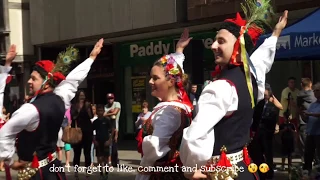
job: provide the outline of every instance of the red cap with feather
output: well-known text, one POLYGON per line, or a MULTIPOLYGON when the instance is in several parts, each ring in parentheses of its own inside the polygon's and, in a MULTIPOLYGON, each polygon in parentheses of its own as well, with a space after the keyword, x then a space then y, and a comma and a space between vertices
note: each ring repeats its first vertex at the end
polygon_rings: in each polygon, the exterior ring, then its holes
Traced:
POLYGON ((40 69, 42 70, 35 68, 42 76, 47 77, 48 80, 52 80, 55 85, 59 84, 61 81, 65 80, 65 76, 60 72, 53 72, 55 65, 52 61, 48 60, 40 60, 42 61, 38 61, 35 65, 37 66, 35 67, 42 68, 40 69))

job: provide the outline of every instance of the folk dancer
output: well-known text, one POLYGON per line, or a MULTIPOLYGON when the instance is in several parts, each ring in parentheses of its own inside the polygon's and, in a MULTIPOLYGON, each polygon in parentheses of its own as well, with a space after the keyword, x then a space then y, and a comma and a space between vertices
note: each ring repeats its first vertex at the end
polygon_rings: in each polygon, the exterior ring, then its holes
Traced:
POLYGON ((265 40, 263 44, 250 56, 250 63, 248 58, 263 30, 260 25, 267 20, 265 15, 272 12, 268 1, 262 1, 258 3, 254 1, 246 0, 249 10, 242 6, 248 15, 253 15, 244 20, 238 12, 235 19, 227 19, 223 24, 217 34, 216 40, 211 47, 215 55, 215 61, 218 68, 217 79, 205 87, 199 99, 199 112, 189 127, 184 130, 180 154, 182 162, 186 167, 196 168, 196 171, 190 171, 185 172, 185 176, 190 179, 239 179, 248 180, 258 178, 256 174, 249 173, 247 168, 251 162, 246 146, 250 139, 250 130, 255 102, 264 98, 265 86, 265 74, 270 70, 274 60, 277 40, 287 21, 287 12, 285 12, 283 18, 276 26, 272 36, 265 40))
POLYGON ((90 69, 92 64, 100 52, 103 45, 103 38, 96 43, 90 54, 90 57, 83 62, 70 72, 66 78, 63 74, 68 70, 68 65, 77 59, 78 50, 71 47, 64 52, 59 54, 57 60, 56 64, 49 60, 38 61, 35 65, 31 74, 31 77, 28 82, 30 91, 33 97, 29 102, 24 104, 13 114, 11 118, 3 127, 0 131, 0 159, 9 162, 11 169, 18 170, 18 178, 24 180, 57 179, 61 180, 66 178, 64 172, 50 172, 49 168, 53 166, 58 167, 63 167, 60 161, 57 159, 56 146, 58 135, 64 116, 65 112, 70 106, 70 101, 74 96, 80 83, 85 79, 90 69), (13 156, 15 152, 15 138, 19 134, 17 150, 19 161, 14 161, 13 156))
POLYGON ((142 153, 142 157, 139 169, 138 168, 139 174, 136 176, 136 180, 155 180, 170 179, 174 180, 185 179, 185 178, 180 168, 182 164, 179 157, 179 148, 183 130, 185 127, 189 126, 192 115, 191 113, 193 108, 186 92, 184 86, 187 81, 187 77, 184 73, 183 66, 184 57, 183 50, 188 44, 191 39, 187 28, 183 33, 177 45, 176 53, 164 56, 155 62, 151 70, 151 78, 149 82, 152 89, 152 96, 160 98, 162 102, 155 106, 149 118, 145 122, 137 137, 139 153, 142 153), (160 170, 166 167, 171 172, 160 170), (152 171, 152 167, 158 170, 152 171))
MULTIPOLYGON (((15 58, 17 54, 15 45, 11 45, 7 54, 6 57, 5 65, 4 66, 0 66, 0 108, 1 112, 0 117, 0 129, 1 129, 3 125, 7 122, 8 118, 7 116, 6 116, 2 113, 4 97, 4 93, 6 84, 10 83, 11 79, 12 81, 12 76, 8 74, 11 70, 12 69, 11 64, 12 62, 15 58)), ((6 180, 12 180, 10 169, 8 165, 4 164, 3 160, 2 162, 1 160, 1 167, 2 169, 4 165, 6 176, 6 180)))

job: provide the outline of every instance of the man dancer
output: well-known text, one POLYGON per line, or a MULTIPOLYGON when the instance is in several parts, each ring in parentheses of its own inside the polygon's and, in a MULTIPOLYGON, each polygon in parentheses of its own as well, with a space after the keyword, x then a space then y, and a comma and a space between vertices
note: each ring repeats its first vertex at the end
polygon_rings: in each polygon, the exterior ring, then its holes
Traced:
MULTIPOLYGON (((12 61, 15 59, 17 53, 16 52, 16 47, 15 45, 11 45, 7 54, 6 57, 5 65, 4 66, 0 66, 0 105, 0 119, 1 117, 3 121, 4 115, 3 113, 2 115, 2 110, 4 98, 5 85, 9 83, 11 79, 8 74, 12 68, 11 65, 12 61)), ((6 180, 10 180, 12 179, 11 176, 10 169, 7 165, 3 165, 5 166, 6 180)), ((3 161, 0 162, 3 163, 3 161)))
POLYGON ((100 52, 103 45, 103 38, 97 42, 88 59, 76 67, 66 78, 63 74, 67 71, 67 67, 73 61, 77 59, 78 51, 73 48, 68 48, 66 52, 60 53, 56 64, 48 60, 38 61, 35 65, 31 77, 28 81, 30 92, 33 96, 30 102, 23 105, 13 114, 11 119, 4 126, 0 131, 0 159, 8 161, 11 168, 15 170, 19 170, 18 174, 18 178, 23 179, 29 179, 36 180, 45 179, 49 180, 62 179, 66 179, 64 172, 50 172, 49 168, 54 166, 57 167, 63 167, 57 158, 56 149, 56 144, 59 132, 64 116, 65 112, 70 106, 70 101, 74 96, 80 83, 85 79, 90 69, 92 64, 100 52), (19 134, 17 149, 17 153, 19 157, 19 161, 13 161, 12 158, 15 152, 15 138, 19 134))
POLYGON ((192 173, 185 173, 186 177, 192 179, 199 179, 203 178, 214 179, 239 179, 248 180, 258 178, 255 174, 249 173, 247 166, 251 163, 246 146, 250 139, 250 127, 252 122, 253 108, 256 101, 263 99, 265 88, 265 75, 270 69, 274 60, 277 39, 285 26, 287 21, 287 11, 284 12, 283 16, 279 21, 274 30, 272 37, 268 38, 251 56, 253 67, 249 67, 246 52, 251 53, 256 41, 263 31, 257 24, 250 24, 258 22, 254 18, 259 18, 260 21, 265 20, 265 13, 271 8, 265 0, 260 3, 253 1, 249 10, 245 11, 254 17, 247 17, 247 21, 241 18, 239 13, 236 19, 229 19, 224 22, 216 37, 216 41, 211 45, 220 71, 217 80, 206 86, 201 95, 198 103, 199 109, 198 114, 189 127, 185 129, 180 150, 180 155, 183 165, 189 167, 197 167, 198 170, 192 173), (228 171, 221 171, 207 172, 213 170, 218 166, 220 168, 228 168, 228 171), (242 172, 238 172, 240 167, 242 172), (252 7, 257 4, 258 6, 252 7))

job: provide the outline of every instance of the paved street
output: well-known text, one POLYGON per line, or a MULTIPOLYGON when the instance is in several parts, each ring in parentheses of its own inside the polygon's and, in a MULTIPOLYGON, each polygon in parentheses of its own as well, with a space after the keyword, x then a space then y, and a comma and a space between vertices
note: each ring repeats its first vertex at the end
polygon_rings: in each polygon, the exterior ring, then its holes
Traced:
MULTIPOLYGON (((121 164, 132 167, 134 171, 137 167, 139 163, 140 159, 140 154, 137 153, 135 149, 136 146, 134 141, 124 141, 119 143, 119 152, 120 164, 121 164)), ((134 172, 117 172, 117 168, 115 168, 114 171, 109 174, 109 179, 112 180, 130 180, 134 179, 136 173, 134 172)), ((66 175, 67 173, 68 180, 74 180, 73 167, 69 167, 69 172, 67 168, 65 168, 66 175)), ((275 174, 275 178, 273 179, 282 179, 280 180, 287 178, 287 177, 286 173, 278 171, 275 174)), ((100 173, 96 172, 90 176, 90 179, 95 180, 99 179, 99 174, 100 173)), ((4 180, 5 176, 4 172, 0 172, 0 180, 4 180)), ((11 170, 12 175, 14 180, 15 178, 16 180, 16 171, 11 170)), ((278 158, 274 158, 275 162, 276 163, 280 163, 282 159, 278 158)), ((80 180, 85 179, 85 175, 86 174, 82 173, 80 175, 80 180)), ((82 154, 81 158, 81 162, 84 162, 84 157, 82 154)), ((71 154, 71 157, 73 157, 73 154, 71 154)), ((293 162, 298 162, 297 160, 293 162)))

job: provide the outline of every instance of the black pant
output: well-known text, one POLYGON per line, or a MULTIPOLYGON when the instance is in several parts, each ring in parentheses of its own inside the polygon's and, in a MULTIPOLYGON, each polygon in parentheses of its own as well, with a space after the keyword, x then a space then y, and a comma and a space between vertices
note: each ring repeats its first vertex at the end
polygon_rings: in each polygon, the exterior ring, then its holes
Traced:
POLYGON ((112 152, 110 152, 111 154, 112 166, 116 167, 117 165, 118 163, 119 165, 118 152, 117 141, 116 143, 113 139, 112 146, 112 152))
POLYGON ((251 173, 248 171, 248 167, 246 165, 243 161, 240 162, 239 163, 238 161, 237 166, 243 170, 243 172, 238 172, 238 177, 234 180, 260 180, 259 175, 256 173, 251 173))
POLYGON ((253 162, 259 167, 261 163, 266 163, 269 167, 269 171, 266 173, 262 173, 258 171, 260 179, 262 180, 268 178, 268 179, 272 179, 274 175, 273 162, 273 136, 274 136, 273 132, 262 128, 259 128, 259 130, 249 146, 249 153, 251 157, 253 162))
POLYGON ((300 144, 299 142, 301 155, 303 158, 305 149, 306 135, 307 137, 306 132, 306 126, 305 124, 301 124, 299 127, 299 140, 300 144))
POLYGON ((80 166, 80 160, 82 148, 84 150, 85 162, 85 166, 88 167, 91 165, 91 147, 93 139, 93 135, 89 133, 83 133, 82 140, 80 143, 73 145, 72 146, 74 153, 73 163, 74 167, 76 165, 80 166))
POLYGON ((40 168, 37 172, 30 180, 66 180, 65 172, 63 171, 67 171, 69 170, 65 170, 61 163, 57 158, 56 160, 55 160, 47 165, 47 166, 40 168))
POLYGON ((305 170, 309 170, 309 172, 312 168, 312 164, 314 157, 316 151, 316 156, 319 157, 320 153, 320 135, 307 135, 305 145, 305 152, 304 157, 305 161, 303 169, 305 170))

